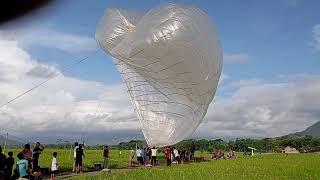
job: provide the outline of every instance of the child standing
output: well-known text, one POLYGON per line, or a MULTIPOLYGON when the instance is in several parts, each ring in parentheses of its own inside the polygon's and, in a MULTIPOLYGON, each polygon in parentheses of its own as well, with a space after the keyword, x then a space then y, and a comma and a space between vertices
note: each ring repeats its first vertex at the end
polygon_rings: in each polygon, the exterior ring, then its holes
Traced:
POLYGON ((28 160, 25 159, 23 153, 18 153, 17 158, 18 156, 19 161, 15 164, 17 164, 17 168, 20 178, 24 178, 29 179, 29 169, 28 160))
POLYGON ((15 162, 14 163, 13 153, 11 150, 9 153, 8 151, 8 156, 6 160, 6 173, 7 179, 11 179, 13 167, 15 162))
POLYGON ((57 152, 55 152, 54 151, 53 156, 51 167, 51 180, 53 180, 58 173, 58 167, 57 156, 57 152))

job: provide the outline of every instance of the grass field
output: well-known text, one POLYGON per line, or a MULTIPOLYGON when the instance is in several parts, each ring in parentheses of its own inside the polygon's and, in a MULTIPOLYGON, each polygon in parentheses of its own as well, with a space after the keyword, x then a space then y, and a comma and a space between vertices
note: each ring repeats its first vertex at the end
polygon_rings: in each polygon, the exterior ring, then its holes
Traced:
MULTIPOLYGON (((72 169, 73 161, 73 150, 70 154, 70 150, 58 149, 45 149, 42 153, 40 157, 39 164, 42 167, 51 167, 52 154, 53 152, 57 152, 58 154, 58 158, 57 156, 60 171, 64 172, 73 170, 72 169)), ((119 158, 119 151, 115 150, 111 150, 110 152, 110 156, 113 157, 110 161, 109 166, 111 169, 127 167, 128 166, 129 152, 130 151, 122 151, 122 154, 119 158)), ((102 155, 102 150, 85 150, 84 152, 86 157, 85 157, 83 161, 85 170, 90 170, 94 165, 94 163, 101 163, 103 162, 102 155)), ((10 149, 6 151, 13 151, 14 153, 15 160, 17 161, 16 155, 22 150, 19 149, 10 149)))
MULTIPOLYGON (((164 160, 163 153, 159 153, 159 157, 161 166, 156 168, 145 168, 121 171, 115 171, 107 175, 89 176, 85 176, 75 177, 75 179, 91 180, 110 179, 193 179, 320 179, 320 154, 294 154, 288 155, 280 154, 262 155, 242 157, 235 159, 228 159, 205 162, 180 165, 175 165, 171 167, 166 167, 164 160)), ((71 171, 73 161, 72 152, 70 156, 70 150, 52 149, 45 149, 40 158, 40 167, 50 167, 53 152, 57 151, 59 167, 62 172, 71 171)), ((122 151, 120 158, 117 150, 111 150, 110 153, 111 158, 109 168, 114 169, 123 168, 128 167, 129 151, 122 151)), ((87 170, 91 169, 95 163, 99 162, 102 163, 102 150, 85 150, 84 168, 87 170)), ((16 155, 19 150, 12 150, 16 155)), ((204 156, 208 157, 210 156, 207 152, 204 156)))
POLYGON ((292 155, 274 154, 272 155, 259 155, 252 157, 243 157, 235 159, 229 159, 183 165, 178 165, 171 167, 147 168, 141 169, 137 169, 126 172, 112 173, 105 175, 87 177, 83 176, 74 178, 75 179, 91 180, 114 179, 124 179, 128 180, 133 179, 185 179, 189 180, 196 179, 247 179, 268 179, 272 180, 277 179, 286 179, 290 180, 295 179, 299 180, 302 179, 309 179, 320 180, 320 155, 312 154, 298 154, 292 155))
MULTIPOLYGON (((39 164, 42 167, 51 167, 52 154, 53 152, 57 152, 58 154, 58 158, 57 156, 60 171, 65 172, 70 171, 72 170, 73 160, 73 151, 69 152, 71 151, 67 149, 45 149, 42 153, 40 157, 39 164)), ((129 150, 123 150, 121 156, 119 156, 119 151, 117 150, 110 150, 110 161, 108 165, 109 168, 114 169, 123 168, 128 167, 129 161, 129 150)), ((83 161, 85 170, 89 170, 93 167, 95 163, 102 163, 103 161, 102 154, 102 150, 85 150, 84 153, 86 157, 85 157, 83 161)), ((14 152, 15 161, 17 161, 16 155, 22 150, 20 149, 9 149, 5 152, 12 151, 14 152)), ((159 157, 158 158, 161 164, 165 163, 164 155, 163 153, 159 153, 159 157)), ((204 153, 204 156, 208 157, 211 156, 207 153, 204 153)), ((196 155, 201 154, 198 151, 196 155)))

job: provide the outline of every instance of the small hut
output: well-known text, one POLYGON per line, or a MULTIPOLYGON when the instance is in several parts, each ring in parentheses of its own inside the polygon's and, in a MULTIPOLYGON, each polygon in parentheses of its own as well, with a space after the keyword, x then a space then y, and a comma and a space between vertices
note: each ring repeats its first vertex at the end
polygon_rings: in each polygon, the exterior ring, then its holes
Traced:
POLYGON ((251 156, 255 155, 254 154, 254 151, 258 150, 257 149, 252 147, 249 147, 247 148, 251 150, 251 156))
POLYGON ((283 153, 290 154, 288 153, 292 154, 299 153, 299 151, 294 148, 292 148, 289 146, 288 146, 282 150, 283 153))

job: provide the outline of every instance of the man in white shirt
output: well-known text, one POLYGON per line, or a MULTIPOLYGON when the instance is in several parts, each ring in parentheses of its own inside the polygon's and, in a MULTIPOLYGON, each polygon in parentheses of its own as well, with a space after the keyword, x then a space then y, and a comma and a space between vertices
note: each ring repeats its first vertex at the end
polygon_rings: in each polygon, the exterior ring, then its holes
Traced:
POLYGON ((142 159, 141 161, 142 156, 142 152, 138 146, 136 152, 138 164, 141 165, 142 159))
POLYGON ((152 166, 156 166, 156 160, 157 154, 157 150, 154 146, 151 150, 151 154, 152 158, 151 156, 151 162, 152 166))
POLYGON ((76 151, 79 147, 79 146, 78 142, 75 142, 75 145, 73 155, 73 161, 74 159, 73 166, 73 172, 75 172, 75 168, 76 156, 76 151))
POLYGON ((179 164, 180 161, 180 156, 178 151, 175 147, 174 150, 175 151, 173 151, 175 159, 179 164))

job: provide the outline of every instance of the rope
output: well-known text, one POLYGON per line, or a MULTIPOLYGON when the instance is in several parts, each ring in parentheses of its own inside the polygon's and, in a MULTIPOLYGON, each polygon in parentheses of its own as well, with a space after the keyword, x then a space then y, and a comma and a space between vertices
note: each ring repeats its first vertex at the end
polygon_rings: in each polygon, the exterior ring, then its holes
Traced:
MULTIPOLYGON (((6 108, 7 106, 8 105, 20 98, 36 89, 45 84, 49 81, 61 75, 63 73, 59 73, 49 77, 43 81, 37 84, 31 88, 25 91, 8 101, 0 106, 0 110, 6 108)), ((73 64, 71 65, 76 65, 81 63, 89 58, 91 54, 92 55, 96 54, 100 51, 98 50, 95 51, 84 58, 81 59, 77 61, 73 64)), ((71 69, 71 66, 69 66, 63 71, 61 72, 66 72, 71 69)))

